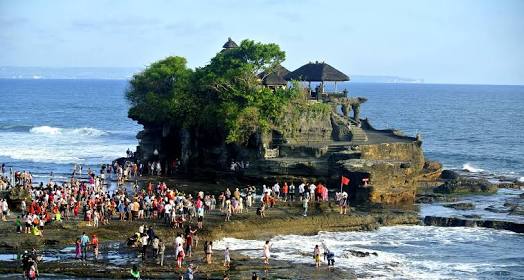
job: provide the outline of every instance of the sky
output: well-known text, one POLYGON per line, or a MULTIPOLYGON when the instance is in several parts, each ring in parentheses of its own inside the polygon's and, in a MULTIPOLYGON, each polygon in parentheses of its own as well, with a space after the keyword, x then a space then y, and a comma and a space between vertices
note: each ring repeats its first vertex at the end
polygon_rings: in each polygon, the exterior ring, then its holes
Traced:
POLYGON ((0 0, 0 66, 81 67, 144 67, 155 61, 171 55, 187 57, 189 67, 203 66, 218 52, 229 36, 238 42, 244 39, 276 43, 286 51, 287 60, 282 64, 291 71, 310 61, 324 61, 350 75, 383 75, 422 79, 427 83, 500 84, 524 84, 524 1, 492 0, 379 1, 277 0, 168 1, 96 0, 13 1, 0 0))

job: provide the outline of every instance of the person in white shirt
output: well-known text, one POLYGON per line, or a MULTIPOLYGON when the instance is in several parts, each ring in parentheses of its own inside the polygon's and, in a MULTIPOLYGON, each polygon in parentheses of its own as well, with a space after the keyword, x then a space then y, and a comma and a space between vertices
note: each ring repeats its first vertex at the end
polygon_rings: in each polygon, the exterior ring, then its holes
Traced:
POLYGON ((276 198, 279 198, 280 191, 280 187, 278 183, 279 182, 275 183, 273 187, 273 191, 275 195, 276 198))
POLYGON ((313 201, 315 197, 315 193, 316 187, 312 182, 309 186, 309 191, 310 195, 309 196, 312 201, 313 201))
POLYGON ((304 199, 305 185, 304 183, 301 183, 298 188, 299 196, 300 200, 302 201, 304 199))

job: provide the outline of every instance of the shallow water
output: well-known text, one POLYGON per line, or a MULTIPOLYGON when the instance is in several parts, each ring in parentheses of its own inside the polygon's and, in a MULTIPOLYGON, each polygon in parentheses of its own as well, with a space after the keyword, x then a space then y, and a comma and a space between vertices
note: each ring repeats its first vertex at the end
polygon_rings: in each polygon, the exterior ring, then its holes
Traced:
POLYGON ((499 189, 495 195, 471 195, 459 196, 459 200, 456 202, 425 204, 420 204, 420 215, 422 218, 426 216, 451 217, 456 217, 465 218, 464 215, 478 215, 483 219, 524 223, 524 216, 520 215, 513 215, 509 214, 509 208, 504 205, 506 202, 511 201, 513 205, 518 205, 524 208, 524 198, 520 198, 520 194, 524 193, 524 190, 504 189, 499 189), (460 210, 442 206, 445 204, 459 203, 457 202, 467 202, 475 204, 475 209, 469 210, 460 210), (496 212, 486 210, 488 207, 499 212, 496 212))
MULTIPOLYGON (((272 261, 285 260, 313 265, 312 255, 314 246, 323 242, 335 253, 337 267, 353 271, 361 279, 524 279, 524 235, 511 232, 480 228, 445 228, 425 226, 393 226, 384 227, 372 232, 322 232, 313 236, 300 236, 294 235, 278 236, 272 239, 272 261), (348 249, 370 252, 377 252, 379 256, 357 257, 346 254, 348 249)), ((232 250, 238 250, 249 257, 262 257, 262 248, 264 241, 225 238, 216 244, 216 249, 222 249, 227 246, 232 250)))

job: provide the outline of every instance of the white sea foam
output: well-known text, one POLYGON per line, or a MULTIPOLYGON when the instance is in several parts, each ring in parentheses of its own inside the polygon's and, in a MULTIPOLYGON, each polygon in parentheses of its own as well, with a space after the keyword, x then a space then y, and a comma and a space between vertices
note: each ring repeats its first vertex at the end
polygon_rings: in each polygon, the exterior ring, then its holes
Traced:
POLYGON ((524 182, 524 177, 519 177, 517 180, 520 182, 524 182))
POLYGON ((30 129, 30 133, 34 134, 50 136, 62 135, 73 136, 87 136, 96 137, 105 135, 109 134, 107 132, 93 128, 86 127, 78 128, 62 128, 47 126, 38 126, 30 129))
POLYGON ((96 164, 109 161, 125 155, 125 151, 135 145, 135 139, 111 138, 107 132, 93 128, 75 128, 71 129, 46 126, 37 126, 25 132, 19 131, 0 133, 0 156, 18 160, 47 163, 73 163, 96 164))
MULTIPOLYGON (((282 260, 313 265, 311 256, 314 246, 323 243, 336 254, 336 267, 352 271, 360 279, 469 279, 476 278, 480 275, 495 278, 490 273, 494 271, 503 271, 514 265, 518 265, 524 259, 519 253, 524 247, 521 235, 510 232, 478 228, 445 228, 422 226, 395 226, 393 227, 383 227, 376 231, 368 232, 321 232, 317 235, 311 236, 301 236, 295 235, 277 236, 271 240, 272 246, 271 255, 273 260, 282 260), (346 253, 348 249, 370 252, 377 252, 378 256, 356 257, 346 253), (497 247, 491 246, 496 242, 497 247)), ((242 254, 256 258, 261 258, 264 241, 254 240, 243 240, 231 238, 224 238, 215 244, 215 248, 223 250, 226 246, 233 250, 237 250, 242 254)))
POLYGON ((485 171, 482 169, 478 168, 474 166, 470 163, 465 163, 464 165, 463 163, 462 169, 469 172, 475 173, 479 173, 485 171))

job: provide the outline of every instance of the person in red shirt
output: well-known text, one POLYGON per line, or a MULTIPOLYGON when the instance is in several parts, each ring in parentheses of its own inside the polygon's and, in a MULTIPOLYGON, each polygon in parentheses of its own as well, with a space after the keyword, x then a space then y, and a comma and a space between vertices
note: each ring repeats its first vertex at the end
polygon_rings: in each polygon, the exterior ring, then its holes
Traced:
POLYGON ((99 254, 99 242, 97 237, 95 233, 94 235, 93 233, 92 238, 91 244, 93 247, 95 259, 97 259, 99 254))
POLYGON ((286 181, 285 183, 284 181, 284 184, 282 188, 283 198, 284 196, 284 201, 287 201, 288 196, 289 188, 286 181))

